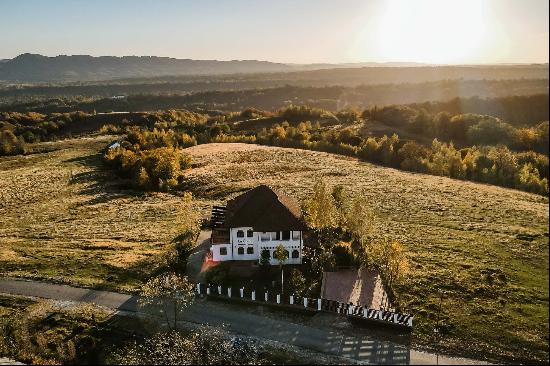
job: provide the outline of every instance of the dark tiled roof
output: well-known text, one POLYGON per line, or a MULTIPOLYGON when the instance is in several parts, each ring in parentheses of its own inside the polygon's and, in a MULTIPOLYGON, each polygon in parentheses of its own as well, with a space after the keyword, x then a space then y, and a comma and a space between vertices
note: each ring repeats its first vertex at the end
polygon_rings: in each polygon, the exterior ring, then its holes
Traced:
POLYGON ((229 201, 228 200, 225 222, 225 227, 243 227, 250 226, 256 231, 305 230, 306 227, 303 221, 299 203, 294 199, 281 192, 274 189, 266 185, 260 185, 229 201))

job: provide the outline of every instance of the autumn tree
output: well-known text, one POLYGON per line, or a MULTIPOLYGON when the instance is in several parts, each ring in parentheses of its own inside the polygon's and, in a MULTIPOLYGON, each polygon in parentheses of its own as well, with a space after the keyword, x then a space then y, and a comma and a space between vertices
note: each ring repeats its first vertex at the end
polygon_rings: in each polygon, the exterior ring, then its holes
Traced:
POLYGON ((338 215, 333 197, 329 191, 324 181, 318 179, 313 188, 313 194, 306 200, 305 207, 305 217, 306 221, 311 228, 315 230, 320 230, 330 228, 334 228, 337 224, 338 215))
POLYGON ((3 131, 0 130, 0 155, 10 155, 21 154, 25 152, 25 144, 22 138, 18 138, 13 132, 9 130, 3 131))
POLYGON ((289 276, 288 283, 289 292, 295 295, 299 296, 303 296, 305 292, 307 287, 305 278, 301 271, 297 268, 293 268, 290 272, 289 276))
POLYGON ((279 265, 281 273, 281 294, 283 294, 284 286, 284 274, 283 267, 285 263, 288 259, 289 257, 289 253, 282 244, 278 244, 274 252, 274 259, 276 259, 279 265))
POLYGON ((375 219, 375 215, 365 194, 361 194, 353 199, 351 209, 348 214, 347 223, 347 231, 351 234, 355 249, 360 252, 360 257, 363 257, 362 262, 366 261, 365 257, 369 254, 366 246, 370 240, 370 235, 374 227, 375 219))
POLYGON ((141 306, 153 305, 159 307, 164 314, 167 323, 170 328, 170 323, 168 314, 171 304, 173 315, 173 329, 177 329, 177 317, 180 310, 193 302, 195 293, 193 284, 188 279, 173 272, 169 272, 156 276, 145 283, 142 287, 139 301, 141 306))
POLYGON ((176 213, 174 221, 174 226, 177 230, 178 234, 166 248, 163 254, 162 259, 165 265, 175 270, 184 271, 186 266, 187 259, 195 247, 197 238, 200 232, 200 213, 196 208, 196 204, 190 192, 185 192, 178 203, 175 206, 176 213))
POLYGON ((378 269, 385 280, 389 289, 392 289, 393 285, 403 279, 408 272, 409 268, 409 264, 403 245, 397 241, 384 239, 386 240, 371 242, 367 247, 370 253, 369 258, 370 263, 374 268, 378 269))
POLYGON ((337 218, 338 226, 342 228, 346 228, 352 206, 352 200, 348 191, 344 187, 343 185, 336 185, 333 189, 331 194, 333 198, 337 213, 337 218))

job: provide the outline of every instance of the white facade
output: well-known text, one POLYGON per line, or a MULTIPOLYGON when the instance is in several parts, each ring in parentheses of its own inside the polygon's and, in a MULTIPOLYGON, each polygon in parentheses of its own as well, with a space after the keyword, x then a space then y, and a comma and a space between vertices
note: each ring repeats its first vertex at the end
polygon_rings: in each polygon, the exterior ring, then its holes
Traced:
POLYGON ((303 240, 301 231, 255 232, 252 227, 239 227, 229 229, 229 243, 215 244, 212 245, 212 260, 217 261, 240 260, 260 260, 262 251, 268 250, 270 254, 270 265, 276 265, 280 263, 272 256, 278 245, 283 245, 288 252, 288 259, 283 263, 288 264, 302 264, 302 258, 303 240))

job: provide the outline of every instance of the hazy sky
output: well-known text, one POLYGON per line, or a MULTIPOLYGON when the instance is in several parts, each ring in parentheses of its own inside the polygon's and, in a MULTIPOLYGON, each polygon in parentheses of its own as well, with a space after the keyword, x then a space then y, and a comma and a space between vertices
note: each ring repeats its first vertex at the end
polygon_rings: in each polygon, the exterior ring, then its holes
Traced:
POLYGON ((61 54, 122 55, 152 55, 199 59, 257 59, 281 62, 310 63, 314 62, 409 61, 436 63, 483 63, 548 62, 549 36, 549 0, 275 0, 200 0, 195 1, 171 0, 0 0, 0 58, 11 58, 24 52, 37 53, 51 56, 61 54))

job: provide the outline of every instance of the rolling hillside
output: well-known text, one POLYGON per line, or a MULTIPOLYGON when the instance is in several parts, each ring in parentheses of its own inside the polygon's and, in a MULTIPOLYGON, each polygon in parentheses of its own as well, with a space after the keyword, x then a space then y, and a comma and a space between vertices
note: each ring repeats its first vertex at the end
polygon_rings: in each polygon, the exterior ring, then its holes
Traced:
MULTIPOLYGON (((363 193, 368 197, 377 216, 374 235, 400 240, 405 246, 411 262, 411 274, 398 294, 401 309, 415 315, 414 342, 418 345, 433 345, 432 330, 440 295, 444 290, 443 319, 446 326, 443 346, 448 352, 466 355, 488 354, 494 360, 548 362, 548 198, 503 188, 383 168, 351 158, 325 153, 243 144, 207 144, 186 149, 194 158, 195 167, 186 174, 200 210, 207 217, 210 206, 260 183, 270 184, 302 199, 310 193, 315 179, 322 178, 330 185, 341 184, 355 193, 363 193)), ((41 278, 102 288, 133 289, 146 276, 156 255, 178 234, 178 195, 160 193, 137 195, 131 191, 123 190, 116 179, 103 169, 100 158, 101 149, 113 138, 108 136, 77 139, 34 145, 35 154, 0 158, 0 266, 3 275, 41 278)))

